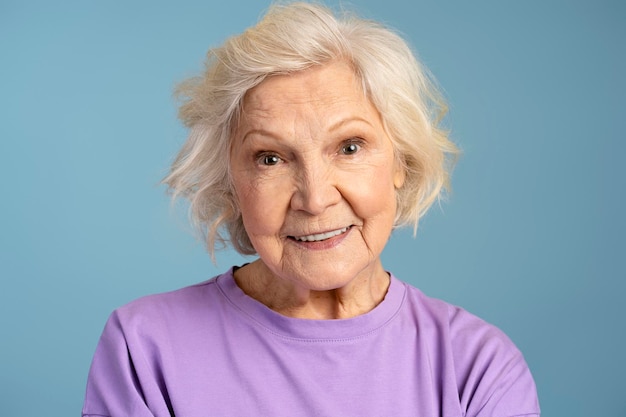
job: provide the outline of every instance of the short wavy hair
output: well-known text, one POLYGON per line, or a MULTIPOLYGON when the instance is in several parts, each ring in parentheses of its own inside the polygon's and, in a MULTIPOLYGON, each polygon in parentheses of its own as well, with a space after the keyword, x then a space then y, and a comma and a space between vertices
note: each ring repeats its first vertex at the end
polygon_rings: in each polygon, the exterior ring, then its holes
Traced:
POLYGON ((391 30, 378 23, 345 13, 338 17, 324 5, 305 3, 274 4, 258 23, 241 34, 228 39, 222 46, 209 50, 205 70, 202 74, 182 82, 176 90, 182 100, 178 116, 190 130, 188 138, 173 163, 170 172, 164 180, 173 198, 184 197, 190 201, 190 217, 202 234, 212 256, 217 245, 226 246, 229 241, 240 254, 256 254, 246 232, 233 190, 229 167, 231 139, 240 119, 243 99, 247 92, 268 77, 292 73, 337 61, 348 61, 366 94, 381 115, 384 127, 392 142, 396 159, 405 172, 405 183, 396 191, 397 213, 394 226, 412 225, 416 229, 420 218, 448 185, 453 157, 458 151, 439 124, 447 109, 440 93, 426 70, 417 60, 404 40, 391 30))

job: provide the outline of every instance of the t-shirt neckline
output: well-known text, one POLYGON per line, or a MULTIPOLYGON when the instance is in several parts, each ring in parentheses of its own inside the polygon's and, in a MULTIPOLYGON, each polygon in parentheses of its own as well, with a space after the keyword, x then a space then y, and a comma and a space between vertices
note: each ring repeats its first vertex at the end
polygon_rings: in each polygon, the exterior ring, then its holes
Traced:
POLYGON ((365 337, 384 326, 394 318, 404 301, 406 290, 405 285, 391 274, 389 288, 382 302, 369 312, 355 317, 346 319, 322 320, 294 318, 282 315, 272 310, 263 304, 247 295, 237 285, 233 275, 234 267, 226 273, 217 277, 216 282, 218 287, 234 308, 243 314, 246 319, 253 322, 267 331, 281 337, 311 341, 336 340, 344 340, 365 337))

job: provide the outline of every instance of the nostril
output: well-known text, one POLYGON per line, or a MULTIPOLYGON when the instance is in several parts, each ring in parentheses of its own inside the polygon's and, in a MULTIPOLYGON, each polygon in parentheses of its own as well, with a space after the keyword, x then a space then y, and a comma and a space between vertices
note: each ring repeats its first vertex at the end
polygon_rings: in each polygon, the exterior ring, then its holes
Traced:
POLYGON ((310 214, 317 215, 321 214, 328 208, 338 203, 341 199, 341 194, 331 181, 320 181, 312 182, 310 181, 305 184, 297 188, 292 197, 291 204, 292 209, 300 211, 304 211, 310 214))

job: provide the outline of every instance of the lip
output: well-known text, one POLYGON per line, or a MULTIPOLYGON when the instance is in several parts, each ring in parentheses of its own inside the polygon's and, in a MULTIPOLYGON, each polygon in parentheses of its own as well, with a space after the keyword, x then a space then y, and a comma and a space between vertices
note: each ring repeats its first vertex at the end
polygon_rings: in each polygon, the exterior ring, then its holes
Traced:
POLYGON ((346 232, 351 226, 347 226, 342 228, 333 230, 326 232, 312 234, 308 235, 298 236, 289 236, 297 241, 310 242, 317 242, 327 240, 331 238, 342 234, 346 232))
POLYGON ((326 232, 317 233, 299 236, 288 236, 289 240, 304 248, 311 249, 326 249, 331 248, 337 245, 348 235, 352 228, 352 226, 347 226, 342 228, 330 230, 326 232))

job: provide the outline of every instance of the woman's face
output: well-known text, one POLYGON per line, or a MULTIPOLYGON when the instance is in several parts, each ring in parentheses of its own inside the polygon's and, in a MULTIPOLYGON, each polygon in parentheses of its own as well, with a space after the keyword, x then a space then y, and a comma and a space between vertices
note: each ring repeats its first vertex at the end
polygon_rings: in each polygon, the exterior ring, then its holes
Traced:
POLYGON ((234 187, 246 231, 261 260, 275 276, 307 289, 321 291, 341 288, 358 278, 366 279, 383 272, 379 257, 390 235, 396 212, 395 189, 403 184, 404 174, 396 165, 391 141, 385 132, 379 113, 365 96, 348 65, 338 62, 310 69, 294 74, 268 78, 246 94, 243 106, 243 117, 233 140, 230 159, 234 187))

